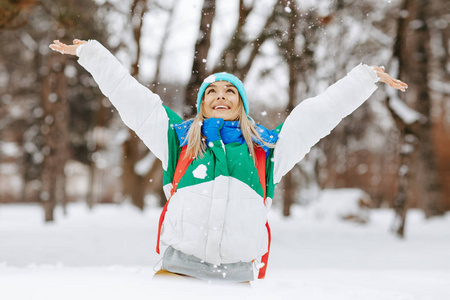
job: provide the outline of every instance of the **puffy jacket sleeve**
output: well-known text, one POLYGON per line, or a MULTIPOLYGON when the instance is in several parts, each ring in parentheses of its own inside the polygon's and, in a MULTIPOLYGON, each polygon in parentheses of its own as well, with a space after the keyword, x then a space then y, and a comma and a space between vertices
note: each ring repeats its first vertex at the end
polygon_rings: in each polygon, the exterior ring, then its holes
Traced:
POLYGON ((139 83, 105 47, 95 40, 91 40, 77 49, 78 63, 86 69, 93 77, 102 92, 112 103, 117 110, 124 123, 138 135, 146 145, 162 162, 163 167, 166 171, 168 163, 168 129, 169 125, 168 116, 160 98, 157 94, 152 93, 149 89, 139 83))
POLYGON ((275 184, 302 159, 319 140, 329 134, 333 128, 337 126, 342 119, 351 113, 367 100, 377 88, 375 83, 379 80, 374 70, 370 67, 366 65, 360 64, 350 71, 345 77, 329 87, 322 93, 315 97, 304 100, 298 105, 294 109, 286 119, 279 136, 274 152, 273 162, 274 174, 273 180, 275 184))

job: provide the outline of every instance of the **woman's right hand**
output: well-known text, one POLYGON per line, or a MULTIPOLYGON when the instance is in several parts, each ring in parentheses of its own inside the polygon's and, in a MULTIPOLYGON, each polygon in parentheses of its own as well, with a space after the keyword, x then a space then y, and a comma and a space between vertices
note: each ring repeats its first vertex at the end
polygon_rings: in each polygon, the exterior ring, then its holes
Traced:
POLYGON ((73 45, 65 45, 67 44, 62 43, 58 40, 53 40, 54 44, 49 45, 49 47, 53 50, 61 53, 64 54, 76 55, 76 49, 81 45, 87 43, 87 41, 75 39, 73 41, 73 45))
POLYGON ((393 88, 403 91, 404 93, 408 87, 409 86, 405 83, 397 79, 393 78, 387 73, 386 74, 385 69, 382 65, 381 67, 375 66, 371 66, 375 71, 378 77, 380 82, 384 82, 393 88))

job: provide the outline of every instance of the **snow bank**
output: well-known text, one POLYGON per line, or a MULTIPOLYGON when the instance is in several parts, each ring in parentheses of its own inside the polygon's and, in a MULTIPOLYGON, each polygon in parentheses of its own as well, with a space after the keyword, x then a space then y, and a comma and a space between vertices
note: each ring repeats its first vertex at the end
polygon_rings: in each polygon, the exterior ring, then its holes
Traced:
POLYGON ((344 220, 350 220, 358 222, 365 223, 369 221, 369 208, 371 204, 370 196, 362 190, 353 188, 347 188, 345 189, 332 190, 328 189, 322 190, 318 198, 310 203, 306 209, 316 218, 319 220, 326 220, 324 219, 332 220, 336 218, 344 220))
MULTIPOLYGON (((10 205, 0 205, 0 298, 18 300, 27 299, 93 299, 97 298, 116 299, 233 299, 237 298, 256 299, 328 299, 445 300, 450 299, 448 284, 450 273, 450 216, 428 220, 418 211, 411 211, 408 215, 405 240, 399 240, 388 231, 393 219, 393 212, 389 210, 376 210, 371 212, 371 221, 365 225, 341 221, 337 218, 327 218, 327 222, 317 220, 303 207, 294 207, 290 218, 283 218, 279 211, 271 211, 270 218, 273 239, 266 279, 253 282, 251 289, 247 286, 216 285, 191 281, 153 281, 153 267, 160 258, 155 252, 157 223, 160 209, 149 209, 143 213, 129 205, 100 205, 90 212, 83 204, 74 204, 69 206, 67 218, 57 209, 55 224, 43 224, 43 211, 38 205, 10 205)), ((335 199, 339 199, 339 191, 334 197, 332 191, 327 191, 335 199)))

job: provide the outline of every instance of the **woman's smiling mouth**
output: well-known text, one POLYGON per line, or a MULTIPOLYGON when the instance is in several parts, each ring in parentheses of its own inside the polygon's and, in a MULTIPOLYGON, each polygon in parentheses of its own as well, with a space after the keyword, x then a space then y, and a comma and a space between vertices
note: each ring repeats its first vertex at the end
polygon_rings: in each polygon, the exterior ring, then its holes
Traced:
POLYGON ((216 105, 218 106, 214 106, 213 109, 216 110, 228 110, 229 108, 228 106, 224 105, 216 105))

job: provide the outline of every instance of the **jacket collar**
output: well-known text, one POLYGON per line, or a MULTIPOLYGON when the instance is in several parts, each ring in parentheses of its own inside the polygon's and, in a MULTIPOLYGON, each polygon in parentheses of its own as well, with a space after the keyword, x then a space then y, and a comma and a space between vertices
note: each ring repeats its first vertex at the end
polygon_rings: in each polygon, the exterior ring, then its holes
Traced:
MULTIPOLYGON (((207 139, 207 143, 221 139, 224 144, 237 142, 241 144, 245 143, 245 140, 242 134, 239 121, 225 121, 220 118, 210 118, 204 120, 202 126, 202 133, 207 139)), ((187 145, 188 141, 187 134, 194 120, 189 120, 179 124, 174 124, 174 128, 177 134, 181 146, 187 145)), ((278 139, 278 133, 272 130, 270 130, 261 125, 257 124, 257 130, 260 135, 262 140, 267 143, 275 143, 278 139)), ((254 142, 256 143, 264 149, 267 154, 271 150, 260 141, 255 139, 254 142)))

